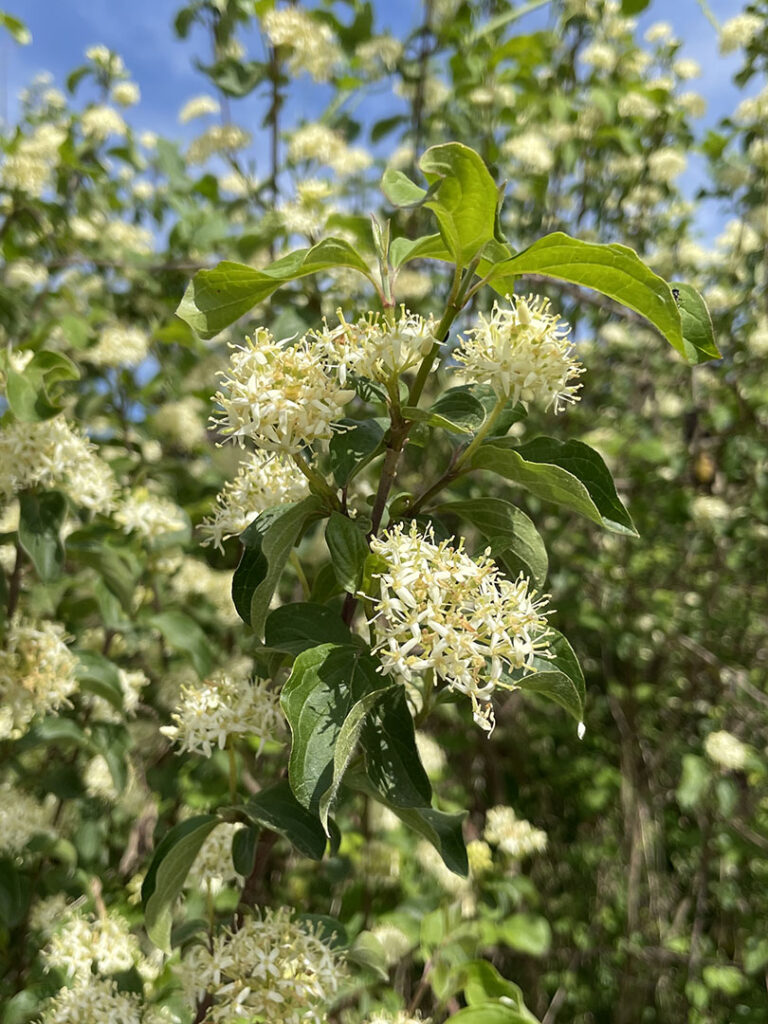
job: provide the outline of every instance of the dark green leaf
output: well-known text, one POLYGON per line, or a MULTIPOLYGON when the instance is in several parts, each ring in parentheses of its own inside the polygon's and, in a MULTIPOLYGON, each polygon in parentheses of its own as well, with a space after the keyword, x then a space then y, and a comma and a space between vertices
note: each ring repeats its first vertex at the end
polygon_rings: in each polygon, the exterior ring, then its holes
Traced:
POLYGON ((253 825, 238 829, 234 834, 232 840, 232 860, 235 871, 243 877, 248 878, 254 866, 256 850, 260 833, 259 829, 253 825))
POLYGON ((101 697, 119 711, 123 711, 123 692, 117 667, 110 660, 94 651, 83 650, 77 652, 78 663, 77 676, 82 691, 91 692, 101 697))
POLYGON ((519 672, 512 673, 510 677, 523 691, 534 692, 549 699, 563 707, 579 724, 583 722, 586 698, 584 676, 575 653, 566 638, 559 632, 551 629, 548 639, 548 652, 553 656, 549 658, 536 656, 533 663, 534 672, 526 674, 519 672))
POLYGON ((548 437, 540 437, 520 446, 516 449, 522 458, 530 463, 556 465, 568 471, 584 485, 602 518, 603 525, 614 532, 638 536, 629 514, 619 499, 610 472, 599 454, 589 446, 577 440, 564 442, 548 437))
POLYGON ((205 814, 193 817, 175 826, 162 840, 155 851, 142 887, 142 898, 145 914, 145 929, 152 942, 164 952, 169 953, 173 906, 183 887, 184 882, 206 838, 221 821, 216 815, 205 814))
POLYGON ((340 584, 348 593, 356 593, 360 587, 363 569, 369 550, 365 534, 350 518, 337 512, 332 512, 326 526, 325 535, 335 573, 340 584))
POLYGON ((362 726, 361 744, 365 754, 366 771, 369 778, 389 804, 405 807, 429 807, 432 799, 432 789, 416 745, 413 719, 408 706, 404 688, 400 685, 388 688, 371 708, 362 726))
POLYGON ((378 448, 384 436, 384 428, 381 421, 374 419, 364 421, 342 420, 342 424, 350 429, 334 434, 329 444, 329 452, 330 464, 334 479, 339 487, 343 487, 354 469, 362 462, 370 457, 378 448))
POLYGON ((20 545, 32 561, 41 580, 47 582, 57 578, 60 574, 64 563, 64 547, 61 540, 60 534, 66 511, 66 498, 57 491, 35 492, 27 491, 19 494, 20 512, 18 536, 20 545))
POLYGON ((529 517, 519 509, 503 499, 490 498, 450 502, 442 505, 437 510, 438 514, 454 514, 473 524, 491 547, 491 554, 494 559, 501 561, 514 577, 521 571, 532 579, 537 589, 541 589, 545 584, 548 568, 548 558, 544 542, 529 517))
POLYGON ((434 426, 440 426, 458 433, 473 433, 480 427, 485 419, 485 410, 482 403, 464 387, 457 387, 444 392, 428 410, 431 418, 427 422, 434 426))
POLYGON ((213 659, 208 640, 204 631, 194 619, 177 609, 171 609, 155 614, 150 618, 149 623, 161 633, 168 646, 178 653, 187 655, 200 678, 204 678, 212 671, 213 659))
POLYGON ((468 1007, 451 1016, 450 1020, 456 1024, 530 1024, 532 1018, 524 1015, 517 1010, 499 1002, 488 1001, 468 1007))
POLYGON ((29 879, 18 871, 11 861, 4 859, 0 861, 0 921, 7 929, 11 929, 19 925, 26 915, 29 903, 30 893, 29 879))
POLYGON ((337 611, 320 604, 301 602, 279 607, 270 613, 265 622, 265 646, 294 655, 327 642, 339 645, 356 643, 360 639, 353 636, 337 611))
POLYGON ((300 804, 296 799, 288 782, 284 780, 263 790, 249 800, 244 809, 250 819, 260 826, 271 829, 292 843, 300 853, 316 860, 322 859, 326 845, 326 836, 317 817, 300 804))

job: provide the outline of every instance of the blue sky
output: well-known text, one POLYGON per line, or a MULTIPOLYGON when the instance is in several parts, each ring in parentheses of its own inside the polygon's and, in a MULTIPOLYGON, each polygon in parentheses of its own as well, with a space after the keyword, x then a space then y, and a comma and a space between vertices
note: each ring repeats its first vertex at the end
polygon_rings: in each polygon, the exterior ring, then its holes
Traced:
MULTIPOLYGON (((177 120, 178 110, 187 98, 206 90, 206 80, 193 66, 193 57, 206 51, 203 39, 196 37, 185 43, 175 39, 171 23, 179 4, 172 0, 16 0, 5 0, 2 8, 26 21, 33 35, 32 45, 22 48, 12 43, 5 34, 0 40, 0 113, 13 118, 19 91, 40 71, 51 71, 57 84, 61 86, 68 72, 80 63, 86 47, 101 42, 120 53, 142 91, 141 103, 128 116, 135 127, 178 138, 188 136, 194 127, 183 131, 177 120)), ((684 39, 683 55, 696 59, 703 68, 702 77, 690 84, 708 100, 708 113, 703 125, 713 124, 734 108, 739 96, 730 79, 738 66, 738 57, 719 55, 716 32, 704 15, 697 0, 653 0, 640 20, 639 32, 657 19, 672 22, 678 36, 684 39)), ((421 5, 417 0, 374 0, 378 30, 389 29, 402 36, 418 17, 421 5)), ((295 98, 296 109, 308 116, 321 112, 329 95, 324 88, 306 82, 295 98)), ((719 23, 738 13, 742 6, 741 0, 709 0, 709 6, 719 23)), ((238 111, 238 120, 251 128, 259 123, 261 106, 254 96, 238 111), (247 124, 253 111, 253 125, 247 124)), ((707 237, 718 228, 720 219, 715 209, 702 210, 701 231, 707 237)), ((700 168, 694 161, 686 182, 688 189, 694 189, 700 180, 700 168)), ((529 27, 547 18, 544 10, 526 16, 529 27)))

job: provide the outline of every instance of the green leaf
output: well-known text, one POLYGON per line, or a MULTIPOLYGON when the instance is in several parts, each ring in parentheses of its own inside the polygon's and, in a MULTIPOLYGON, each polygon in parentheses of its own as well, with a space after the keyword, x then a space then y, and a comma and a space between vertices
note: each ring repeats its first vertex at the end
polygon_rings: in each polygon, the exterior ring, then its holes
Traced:
POLYGON ((215 269, 198 271, 188 286, 176 314, 204 339, 212 338, 287 282, 337 267, 350 267, 370 279, 370 271, 367 264, 349 243, 342 239, 328 238, 312 247, 298 250, 281 258, 260 271, 246 265, 228 261, 221 262, 215 269))
POLYGON ((93 693, 104 699, 118 711, 123 711, 124 696, 117 667, 110 660, 94 651, 82 650, 77 652, 78 664, 76 672, 81 691, 93 693))
POLYGON ((26 915, 29 904, 31 886, 27 877, 19 872, 10 860, 2 859, 0 863, 0 921, 7 929, 11 929, 19 925, 26 915))
POLYGON ((430 258, 450 262, 452 258, 439 232, 431 235, 413 239, 402 237, 395 238, 390 245, 390 258, 392 266, 396 269, 413 260, 430 258))
POLYGON ((25 23, 18 18, 4 11, 0 11, 0 26, 5 28, 19 45, 29 45, 32 41, 32 35, 25 23))
POLYGON ((277 833, 292 843, 301 854, 315 860, 322 859, 326 845, 326 836, 317 817, 299 803, 293 793, 289 781, 283 780, 258 793, 247 802, 244 809, 249 818, 255 823, 277 833))
POLYGON ((386 952, 381 942, 373 932, 363 931, 355 939, 345 958, 360 966, 370 969, 383 981, 389 981, 389 964, 386 952))
POLYGON ((521 1014, 523 1019, 534 1024, 537 1020, 527 1009, 524 1003, 522 991, 517 985, 505 979, 491 963, 485 960, 475 960, 458 967, 458 983, 463 990, 467 1005, 472 1006, 494 1000, 503 1000, 505 1005, 521 1014))
POLYGON ((56 385, 64 381, 79 379, 80 372, 74 363, 63 354, 43 349, 35 354, 22 373, 16 372, 11 365, 6 365, 6 395, 10 409, 18 419, 27 422, 36 422, 50 418, 60 412, 60 407, 56 400, 57 396, 56 385))
POLYGON ((381 191, 393 206, 400 208, 415 208, 422 205, 427 197, 427 191, 417 185, 400 170, 388 168, 384 173, 381 182, 381 191))
POLYGON ((681 808, 686 811, 696 808, 705 795, 710 785, 711 775, 707 762, 701 757, 691 754, 684 754, 682 760, 682 770, 680 782, 676 791, 676 798, 681 808))
POLYGON ((484 421, 486 417, 485 409, 482 403, 464 387, 457 387, 445 391, 428 410, 430 417, 427 422, 433 426, 440 426, 457 433, 473 433, 477 431, 484 421))
POLYGON ((329 455, 331 470, 338 486, 343 487, 354 469, 371 457, 379 447, 384 436, 383 421, 372 419, 360 422, 346 419, 341 421, 343 425, 351 428, 334 434, 329 444, 329 455))
POLYGON ((363 567, 370 550, 364 532, 349 517, 337 512, 332 512, 326 527, 325 536, 338 582, 349 593, 355 593, 360 589, 363 567))
POLYGON ((335 749, 341 729, 354 704, 369 693, 383 688, 387 683, 376 670, 378 664, 368 653, 356 647, 324 644, 299 654, 281 693, 281 704, 290 726, 293 740, 289 764, 289 779, 296 798, 305 807, 317 812, 321 798, 332 785, 335 749))
POLYGON ((145 913, 145 928, 150 939, 158 948, 167 953, 171 952, 170 941, 173 906, 183 887, 184 882, 206 838, 221 821, 216 815, 205 814, 193 817, 177 825, 165 836, 156 849, 142 887, 142 901, 145 913))
POLYGON ((630 17, 641 13, 647 9, 650 3, 650 0, 622 0, 621 12, 624 17, 630 17))
POLYGON ((515 576, 521 571, 532 579, 537 589, 544 587, 548 570, 548 557, 544 542, 529 517, 519 509, 503 499, 483 498, 449 502, 442 505, 436 510, 439 515, 454 514, 474 525, 491 547, 491 554, 494 559, 502 562, 511 574, 515 576))
POLYGON ((332 643, 337 645, 363 643, 360 639, 352 635, 337 611, 326 606, 309 602, 299 602, 279 607, 270 613, 265 622, 265 645, 270 648, 296 656, 307 649, 326 643, 332 643))
POLYGON ((434 193, 424 204, 435 213, 443 241, 456 262, 464 266, 490 241, 494 239, 496 215, 499 198, 499 191, 483 160, 473 149, 456 142, 451 142, 441 145, 433 146, 424 153, 418 164, 434 193))
POLYGON ((516 950, 534 956, 544 956, 549 950, 551 943, 551 929, 546 919, 538 915, 523 913, 516 913, 505 919, 498 927, 498 939, 516 950))
POLYGON ((589 446, 577 440, 562 442, 556 439, 542 436, 518 447, 517 452, 529 463, 556 465, 569 472, 584 485, 601 516, 603 525, 614 532, 638 536, 632 520, 617 494, 610 472, 599 454, 589 446))
POLYGON ((323 503, 317 496, 311 495, 300 502, 287 504, 262 512, 240 537, 245 549, 233 577, 232 592, 234 604, 242 619, 253 628, 257 635, 261 633, 269 610, 269 605, 291 551, 308 522, 317 517, 323 503))
POLYGON ((203 679, 210 673, 213 666, 213 659, 208 640, 204 631, 194 619, 176 608, 152 615, 148 623, 159 631, 168 645, 176 652, 187 655, 199 677, 203 679))
POLYGON ((524 1015, 519 1011, 499 1002, 488 1001, 476 1004, 461 1010, 450 1017, 450 1021, 459 1024, 530 1024, 532 1017, 524 1015))
POLYGON ((603 519, 584 484, 569 472, 558 466, 526 461, 518 450, 498 442, 481 445, 471 458, 472 468, 489 470, 524 487, 541 499, 563 505, 574 510, 594 522, 605 526, 603 519))
POLYGON ((18 537, 20 545, 32 561, 40 579, 46 583, 55 579, 60 575, 64 562, 64 548, 60 535, 66 511, 67 504, 64 495, 56 491, 36 492, 27 491, 19 494, 20 510, 18 537))
POLYGON ((583 722, 586 699, 585 681, 579 662, 571 646, 565 637, 556 630, 550 629, 548 640, 548 650, 552 658, 536 656, 533 661, 534 673, 513 672, 509 677, 521 690, 536 693, 560 705, 580 724, 583 722))
POLYGON ((710 313, 701 295, 692 286, 679 282, 672 282, 670 286, 677 301, 682 324, 686 358, 692 364, 705 362, 709 359, 717 359, 721 356, 716 343, 710 313))
POLYGON ((247 878, 253 869, 258 841, 260 833, 258 828, 254 826, 249 826, 235 830, 232 839, 232 847, 231 851, 233 867, 240 876, 247 878))
POLYGON ((594 289, 638 313, 650 321, 678 352, 688 358, 692 347, 697 355, 690 361, 699 362, 712 357, 708 350, 696 347, 700 336, 698 327, 694 337, 685 339, 680 310, 669 285, 647 267, 632 249, 618 244, 606 245, 576 240, 561 232, 545 236, 508 260, 492 265, 480 265, 477 273, 490 274, 490 283, 499 292, 511 291, 516 277, 528 274, 539 274, 594 289))
POLYGON ((382 692, 378 701, 371 708, 361 729, 361 744, 365 754, 366 772, 368 777, 389 804, 404 807, 429 807, 432 799, 432 789, 417 749, 413 719, 408 707, 404 687, 397 685, 382 692))

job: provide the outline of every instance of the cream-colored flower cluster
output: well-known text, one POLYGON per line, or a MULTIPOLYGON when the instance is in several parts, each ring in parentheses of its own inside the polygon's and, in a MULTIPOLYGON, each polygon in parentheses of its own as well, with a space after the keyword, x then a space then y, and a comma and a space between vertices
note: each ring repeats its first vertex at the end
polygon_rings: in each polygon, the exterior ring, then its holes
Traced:
POLYGON ((43 265, 34 263, 25 259, 18 259, 7 264, 5 270, 5 282, 9 287, 16 288, 26 287, 31 288, 37 288, 46 284, 49 276, 47 268, 43 265))
POLYGON ((182 560, 177 572, 171 578, 171 588, 178 597, 183 600, 192 596, 199 596, 207 598, 215 608, 217 613, 223 621, 229 624, 236 624, 240 621, 233 603, 231 593, 232 576, 231 571, 215 570, 197 558, 185 556, 182 560))
POLYGON ((475 722, 490 733, 495 723, 491 700, 496 686, 508 686, 502 680, 504 671, 530 668, 536 653, 546 647, 547 626, 542 610, 546 602, 529 589, 529 581, 521 575, 515 582, 503 577, 496 565, 486 554, 475 560, 463 550, 463 541, 455 548, 448 540, 436 545, 431 530, 422 535, 414 522, 406 533, 401 523, 371 542, 371 550, 388 564, 386 570, 374 575, 380 590, 370 624, 374 631, 383 674, 392 674, 406 684, 432 671, 437 680, 470 697, 475 722))
POLYGON ((84 914, 75 909, 67 915, 52 936, 43 954, 46 967, 60 969, 68 978, 81 982, 89 980, 95 967, 101 974, 110 974, 129 970, 141 961, 142 956, 137 937, 131 932, 127 922, 115 913, 96 916, 84 914))
POLYGON ((188 525, 188 521, 182 509, 168 499, 151 494, 146 488, 139 488, 123 497, 114 514, 114 518, 126 533, 135 532, 145 539, 151 542, 163 536, 184 530, 188 525))
POLYGON ((138 366, 148 355, 149 339, 146 333, 139 328, 125 324, 115 323, 107 326, 101 331, 97 344, 83 353, 83 358, 95 365, 109 367, 125 366, 130 367, 138 366))
POLYGON ((516 162, 527 171, 536 174, 546 174, 551 170, 554 164, 554 147, 542 131, 532 128, 511 137, 503 143, 502 150, 505 155, 516 162))
POLYGON ((748 47, 765 25, 764 19, 761 15, 743 12, 722 24, 720 31, 720 53, 727 54, 739 49, 748 47))
POLYGON ((262 16, 262 25, 272 45, 276 47, 282 47, 290 51, 288 66, 290 73, 296 76, 306 71, 317 82, 327 82, 343 58, 336 37, 330 26, 316 19, 298 7, 287 7, 269 11, 262 16))
POLYGON ((317 344, 328 353, 329 359, 338 367, 339 379, 344 386, 348 373, 382 382, 390 381, 420 363, 436 342, 436 323, 431 315, 426 318, 410 312, 402 305, 399 318, 393 317, 391 321, 380 313, 370 313, 353 323, 347 323, 341 310, 336 311, 341 324, 331 329, 326 325, 322 332, 313 336, 317 344))
POLYGON ((505 853, 514 858, 521 859, 534 853, 542 852, 546 849, 547 837, 545 832, 536 828, 527 820, 518 818, 513 808, 506 806, 496 806, 487 811, 484 838, 490 844, 497 847, 505 853))
POLYGON ((69 703, 68 699, 77 689, 76 669, 78 661, 66 645, 64 627, 52 621, 36 623, 15 617, 11 623, 0 656, 0 739, 17 738, 24 734, 36 717, 55 712, 69 703))
POLYGON ((567 403, 576 401, 579 384, 574 383, 584 369, 573 355, 573 347, 569 340, 570 326, 550 311, 549 299, 529 295, 529 297, 507 296, 508 307, 495 302, 490 317, 479 313, 479 326, 467 330, 453 356, 465 369, 472 380, 491 385, 499 399, 509 399, 523 404, 538 403, 546 409, 553 406, 556 413, 567 403))
POLYGON ((211 157, 219 154, 232 152, 246 147, 250 144, 252 137, 245 129, 233 124, 212 125, 191 142, 188 148, 187 156, 190 164, 203 164, 211 157))
POLYGON ((84 137, 97 143, 104 142, 109 136, 113 135, 121 137, 127 134, 127 126, 121 115, 112 107, 103 104, 90 107, 83 112, 81 119, 81 127, 84 137))
POLYGON ((405 1011, 399 1011, 393 1015, 389 1012, 379 1011, 369 1018, 368 1024, 429 1024, 428 1020, 411 1016, 405 1011))
POLYGON ((232 844, 235 834, 244 827, 242 823, 229 823, 225 822, 216 826, 206 838, 186 879, 185 887, 189 889, 201 889, 213 895, 217 894, 224 886, 242 880, 235 869, 232 856, 232 844))
POLYGON ((705 741, 705 752, 709 759, 723 769, 729 771, 742 771, 746 766, 750 755, 749 747, 731 733, 725 730, 719 730, 709 734, 705 741))
POLYGON ((241 534, 262 511, 273 506, 301 500, 309 494, 307 479, 290 459, 262 451, 257 451, 248 454, 239 467, 236 477, 227 483, 217 497, 217 505, 212 516, 205 520, 201 527, 206 543, 213 543, 217 548, 222 549, 224 540, 241 534))
POLYGON ((166 402, 153 416, 159 439, 169 442, 186 451, 191 451, 203 444, 207 435, 202 401, 193 396, 186 396, 176 401, 166 402))
POLYGON ((40 803, 37 799, 14 786, 8 781, 0 782, 0 854, 17 856, 34 836, 52 833, 53 807, 49 804, 40 803))
POLYGON ((354 397, 354 390, 345 390, 322 350, 304 338, 295 344, 281 344, 263 327, 243 346, 233 346, 229 372, 222 373, 222 387, 214 397, 225 413, 216 422, 222 432, 242 443, 249 438, 257 447, 276 452, 297 453, 305 446, 332 436, 334 422, 341 416, 343 408, 354 397))
POLYGON ((686 155, 673 147, 664 147, 650 154, 648 161, 648 168, 650 176, 654 181, 669 183, 685 171, 687 164, 686 155))
POLYGON ((95 977, 73 988, 62 987, 45 1008, 40 1019, 40 1024, 121 1024, 150 1024, 150 1018, 143 1012, 141 999, 137 994, 119 991, 115 980, 95 977))
POLYGON ((220 114, 220 104, 215 98, 208 95, 201 95, 192 98, 186 102, 179 112, 179 121, 184 124, 190 121, 204 116, 220 114))
POLYGON ((257 1020, 266 1024, 324 1024, 327 1018, 327 1007, 337 992, 344 973, 341 961, 312 925, 295 922, 289 909, 280 908, 276 910, 267 909, 259 916, 247 917, 238 931, 226 930, 215 936, 210 949, 203 945, 191 946, 185 956, 180 969, 185 994, 190 1003, 209 995, 213 1002, 206 1019, 213 1024, 230 1024, 235 1020, 257 1020))
POLYGON ((329 167, 339 176, 347 177, 366 169, 373 162, 370 154, 362 147, 349 147, 341 133, 320 123, 309 123, 295 130, 291 136, 288 148, 289 159, 294 163, 314 161, 329 167))
POLYGON ((6 188, 20 190, 36 198, 40 198, 49 184, 60 159, 60 148, 67 136, 66 130, 50 124, 40 124, 32 134, 19 140, 10 154, 6 155, 0 174, 0 180, 6 188))
POLYGON ((140 99, 140 88, 135 82, 123 81, 114 85, 111 92, 111 97, 114 102, 123 107, 131 107, 138 103, 140 99))
POLYGON ((268 688, 268 682, 263 680, 252 681, 247 677, 218 672, 205 682, 182 687, 180 704, 171 716, 174 725, 161 727, 161 732, 179 747, 179 753, 186 751, 210 757, 215 748, 223 749, 230 738, 244 735, 264 740, 280 739, 284 733, 285 725, 277 692, 268 688))

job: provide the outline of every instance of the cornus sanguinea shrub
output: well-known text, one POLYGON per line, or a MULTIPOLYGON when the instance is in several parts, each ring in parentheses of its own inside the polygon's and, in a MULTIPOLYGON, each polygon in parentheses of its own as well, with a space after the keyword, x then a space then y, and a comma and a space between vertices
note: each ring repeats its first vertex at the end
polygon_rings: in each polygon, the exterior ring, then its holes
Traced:
MULTIPOLYGON (((763 1024, 765 963, 764 573, 765 281, 765 89, 754 88, 702 143, 711 194, 729 213, 714 247, 695 236, 696 208, 680 195, 705 101, 692 87, 698 68, 665 22, 642 34, 619 0, 554 0, 525 21, 526 5, 432 0, 406 40, 376 30, 376 3, 192 2, 177 15, 176 32, 200 47, 205 86, 179 112, 183 145, 137 129, 151 93, 106 46, 92 46, 62 89, 42 75, 21 98, 19 121, 0 139, 0 607, 0 1024, 319 1022, 334 1024, 636 1023, 763 1024), (313 92, 312 110, 288 101, 298 79, 313 92), (265 132, 238 104, 263 102, 265 132), (701 292, 706 295, 725 356, 719 358, 701 292)), ((742 83, 763 73, 764 7, 753 3, 722 26, 722 52, 743 52, 742 83)), ((11 16, 0 14, 0 31, 24 32, 11 16)))

